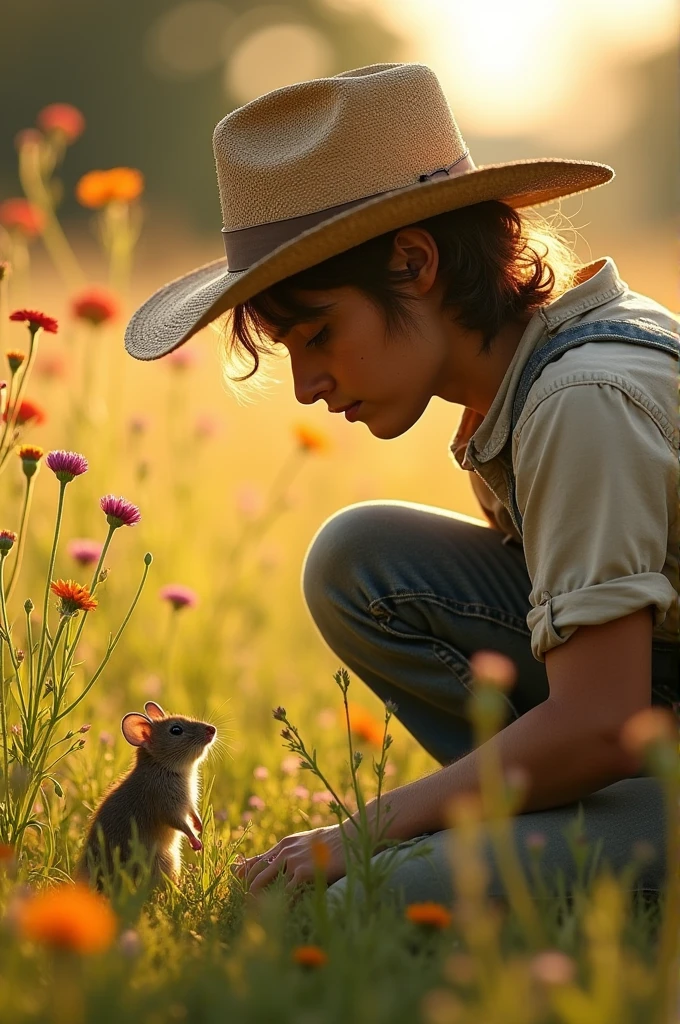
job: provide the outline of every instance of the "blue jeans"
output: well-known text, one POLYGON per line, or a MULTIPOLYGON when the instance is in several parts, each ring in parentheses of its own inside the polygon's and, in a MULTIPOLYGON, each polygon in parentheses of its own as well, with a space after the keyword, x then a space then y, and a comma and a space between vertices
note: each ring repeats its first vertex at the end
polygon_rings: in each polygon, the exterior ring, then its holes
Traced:
MULTIPOLYGON (((303 593, 313 620, 325 641, 350 671, 365 682, 382 701, 391 700, 398 706, 396 716, 429 753, 444 766, 473 749, 474 739, 465 708, 472 677, 468 659, 477 649, 493 649, 511 657, 518 669, 518 681, 507 697, 507 724, 549 697, 545 665, 533 658, 526 618, 531 587, 521 544, 504 542, 500 532, 471 522, 447 510, 403 501, 371 501, 348 506, 329 518, 318 530, 307 551, 302 572, 303 593)), ((615 869, 631 860, 637 840, 651 845, 655 857, 643 869, 640 886, 654 890, 663 884, 665 828, 662 791, 656 780, 642 775, 609 786, 583 799, 586 835, 603 839, 602 856, 615 869)), ((407 900, 450 899, 454 893, 445 845, 456 837, 448 830, 425 840, 435 850, 427 860, 409 859, 394 874, 394 886, 407 900)), ((512 823, 521 857, 526 860, 524 840, 533 831, 546 835, 545 864, 563 868, 567 884, 576 876, 562 828, 576 815, 579 803, 516 816, 512 823)), ((678 699, 679 645, 653 643, 653 702, 668 704, 678 699)), ((490 849, 491 893, 502 896, 502 887, 490 849)))

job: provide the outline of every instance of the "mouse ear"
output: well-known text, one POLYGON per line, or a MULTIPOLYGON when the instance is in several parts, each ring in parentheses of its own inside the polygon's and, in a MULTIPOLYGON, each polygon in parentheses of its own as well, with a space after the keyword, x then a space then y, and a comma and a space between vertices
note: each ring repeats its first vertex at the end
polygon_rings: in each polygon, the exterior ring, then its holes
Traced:
POLYGON ((122 720, 121 726, 123 734, 127 741, 134 746, 142 746, 146 744, 150 737, 152 732, 152 724, 149 718, 139 713, 132 712, 125 715, 122 720))
POLYGON ((165 713, 161 707, 156 702, 148 701, 145 705, 145 711, 148 717, 152 719, 160 719, 166 717, 165 713))

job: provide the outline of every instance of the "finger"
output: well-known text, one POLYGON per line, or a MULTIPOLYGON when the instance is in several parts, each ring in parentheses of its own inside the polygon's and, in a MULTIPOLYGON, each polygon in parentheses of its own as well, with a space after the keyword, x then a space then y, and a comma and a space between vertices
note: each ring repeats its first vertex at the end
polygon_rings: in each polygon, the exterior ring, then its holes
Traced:
POLYGON ((285 863, 285 860, 274 854, 260 856, 247 867, 246 874, 246 880, 248 884, 264 870, 278 862, 278 866, 274 870, 279 870, 281 863, 285 863))
POLYGON ((277 877, 282 870, 285 874, 286 866, 285 861, 279 862, 279 860, 269 863, 257 874, 249 885, 249 892, 254 894, 260 891, 273 881, 277 877))

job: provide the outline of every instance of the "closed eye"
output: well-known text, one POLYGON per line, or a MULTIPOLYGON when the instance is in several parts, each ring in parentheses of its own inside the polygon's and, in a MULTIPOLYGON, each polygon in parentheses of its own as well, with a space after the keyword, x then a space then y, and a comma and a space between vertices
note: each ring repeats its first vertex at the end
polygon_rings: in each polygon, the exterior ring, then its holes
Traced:
POLYGON ((327 325, 306 343, 305 348, 313 348, 322 345, 328 338, 330 331, 327 325))

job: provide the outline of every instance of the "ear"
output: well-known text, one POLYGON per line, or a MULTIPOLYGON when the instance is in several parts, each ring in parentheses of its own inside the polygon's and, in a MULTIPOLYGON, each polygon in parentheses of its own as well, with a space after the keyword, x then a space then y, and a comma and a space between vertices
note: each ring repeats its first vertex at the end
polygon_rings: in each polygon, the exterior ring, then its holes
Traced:
POLYGON ((152 719, 160 719, 166 717, 165 713, 161 707, 156 703, 152 701, 148 701, 145 705, 145 711, 148 717, 152 719))
POLYGON ((147 744, 152 732, 152 724, 149 718, 139 713, 132 712, 125 715, 122 720, 121 727, 124 736, 131 745, 139 747, 147 744))
POLYGON ((413 279, 407 283, 418 295, 425 295, 435 284, 439 261, 439 251, 433 236, 424 228, 408 226, 398 231, 393 240, 393 249, 389 264, 390 270, 410 270, 413 279))

